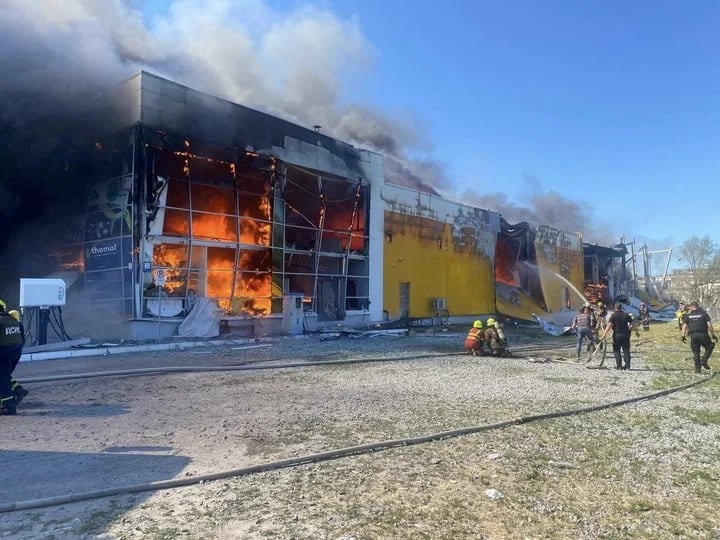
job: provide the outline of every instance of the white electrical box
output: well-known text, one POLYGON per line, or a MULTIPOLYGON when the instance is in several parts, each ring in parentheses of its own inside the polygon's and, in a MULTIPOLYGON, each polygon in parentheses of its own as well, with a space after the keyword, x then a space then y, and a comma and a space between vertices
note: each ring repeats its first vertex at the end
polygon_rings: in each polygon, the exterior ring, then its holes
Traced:
POLYGON ((442 310, 446 310, 447 308, 447 303, 446 298, 442 298, 438 297, 439 298, 433 298, 432 301, 432 309, 436 311, 442 310))
POLYGON ((45 279, 35 278, 20 278, 20 288, 19 303, 20 307, 37 307, 64 306, 66 297, 66 283, 61 279, 49 278, 45 279))
POLYGON ((282 320, 284 332, 291 335, 300 335, 304 333, 304 319, 303 294, 290 294, 283 297, 283 316, 282 320))

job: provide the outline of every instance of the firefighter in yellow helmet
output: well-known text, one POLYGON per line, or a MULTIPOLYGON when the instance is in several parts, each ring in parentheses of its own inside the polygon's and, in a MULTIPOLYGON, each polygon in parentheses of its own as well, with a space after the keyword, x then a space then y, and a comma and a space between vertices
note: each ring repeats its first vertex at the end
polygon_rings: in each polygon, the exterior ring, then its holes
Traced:
MULTIPOLYGON (((13 390, 12 374, 21 356, 24 343, 24 329, 22 323, 17 319, 6 311, 6 303, 0 299, 0 415, 15 415, 18 402, 17 396, 13 390)), ((24 390, 18 383, 17 385, 20 389, 24 390)), ((20 399, 28 392, 24 391, 23 395, 20 399)))
POLYGON ((488 318, 486 323, 485 338, 485 342, 487 345, 492 356, 508 356, 507 346, 501 324, 493 318, 488 318))
POLYGON ((469 354, 473 356, 484 356, 484 334, 482 329, 483 325, 481 320, 475 320, 465 339, 464 345, 469 354))
POLYGON ((686 305, 682 302, 679 303, 679 308, 676 314, 678 325, 679 330, 682 332, 683 323, 683 319, 685 315, 689 313, 690 309, 690 305, 686 305))

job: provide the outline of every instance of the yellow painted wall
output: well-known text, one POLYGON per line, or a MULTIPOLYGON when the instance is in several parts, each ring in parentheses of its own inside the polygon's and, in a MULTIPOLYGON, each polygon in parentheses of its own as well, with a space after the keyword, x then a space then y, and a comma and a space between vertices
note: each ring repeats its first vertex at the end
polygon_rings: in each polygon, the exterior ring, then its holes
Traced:
POLYGON ((483 249, 478 249, 477 242, 489 242, 494 246, 495 231, 477 231, 472 228, 456 230, 454 237, 451 225, 430 218, 413 216, 397 212, 385 211, 384 268, 383 296, 384 308, 392 319, 400 316, 400 283, 410 282, 409 317, 428 317, 433 315, 431 299, 437 297, 446 297, 450 316, 485 314, 494 312, 494 277, 492 259, 483 249))

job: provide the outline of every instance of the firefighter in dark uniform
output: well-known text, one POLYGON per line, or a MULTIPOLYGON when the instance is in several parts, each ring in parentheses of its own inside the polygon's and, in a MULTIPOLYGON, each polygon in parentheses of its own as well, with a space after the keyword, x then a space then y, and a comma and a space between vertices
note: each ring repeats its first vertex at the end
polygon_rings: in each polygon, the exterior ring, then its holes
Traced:
POLYGON ((17 399, 12 388, 12 373, 21 356, 24 342, 24 330, 21 322, 7 312, 5 303, 0 299, 0 415, 16 415, 17 399))
MULTIPOLYGON (((11 385, 12 391, 16 398, 16 403, 18 404, 27 396, 29 392, 16 380, 13 377, 11 380, 11 385)), ((16 320, 22 324, 21 315, 19 311, 15 310, 9 310, 8 313, 10 315, 16 320)), ((12 367, 11 376, 14 371, 16 367, 20 360, 20 355, 17 359, 12 367)), ((23 337, 24 335, 24 327, 23 329, 23 337)), ((23 338, 23 343, 25 341, 23 338)))
POLYGON ((690 302, 690 311, 683 316, 682 341, 686 344, 688 333, 690 337, 690 347, 693 353, 694 367, 695 373, 701 373, 701 367, 710 370, 708 362, 710 356, 718 339, 714 332, 710 317, 704 310, 700 308, 697 301, 690 302), (704 350, 704 354, 700 357, 700 352, 701 346, 704 350))

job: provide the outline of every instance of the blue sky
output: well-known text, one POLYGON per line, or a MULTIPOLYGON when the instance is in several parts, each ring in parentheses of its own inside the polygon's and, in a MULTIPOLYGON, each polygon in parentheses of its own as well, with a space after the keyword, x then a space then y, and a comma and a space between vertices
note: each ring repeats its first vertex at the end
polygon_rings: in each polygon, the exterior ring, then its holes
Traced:
POLYGON ((510 197, 521 199, 529 186, 523 175, 538 179, 545 190, 554 190, 591 205, 597 219, 624 223, 622 233, 678 244, 691 235, 720 232, 720 215, 714 210, 720 200, 720 81, 718 55, 720 48, 720 2, 582 2, 572 1, 450 2, 440 9, 436 3, 395 1, 390 3, 372 1, 359 3, 328 3, 347 15, 355 15, 381 54, 372 82, 362 89, 367 98, 388 107, 412 108, 427 124, 437 157, 449 164, 450 177, 459 184, 505 190, 510 197), (685 222, 691 209, 705 219, 685 222))
MULTIPOLYGON (((720 1, 584 1, 570 0, 458 1, 439 2, 399 0, 319 1, 254 0, 257 5, 281 13, 310 5, 355 24, 373 51, 371 67, 341 80, 340 101, 373 106, 396 118, 409 118, 420 134, 419 143, 407 150, 413 157, 440 162, 453 192, 504 193, 509 204, 524 205, 531 194, 554 192, 581 205, 589 229, 604 229, 618 242, 621 236, 653 249, 676 248, 688 237, 708 235, 720 242, 720 214, 714 210, 720 199, 720 79, 718 55, 720 48, 720 1)), ((147 18, 162 14, 172 2, 165 0, 144 6, 147 18)))
POLYGON ((544 190, 553 190, 589 204, 597 220, 611 222, 623 234, 661 243, 654 248, 677 246, 689 236, 709 234, 719 241, 720 161, 720 2, 640 1, 459 1, 443 3, 396 0, 391 2, 324 2, 344 17, 356 17, 367 38, 380 52, 374 71, 352 98, 369 100, 387 109, 410 109, 426 124, 435 157, 448 164, 449 178, 458 184, 503 191, 519 201, 530 187, 526 175, 538 180, 544 190), (690 212, 703 218, 687 223, 690 212))

